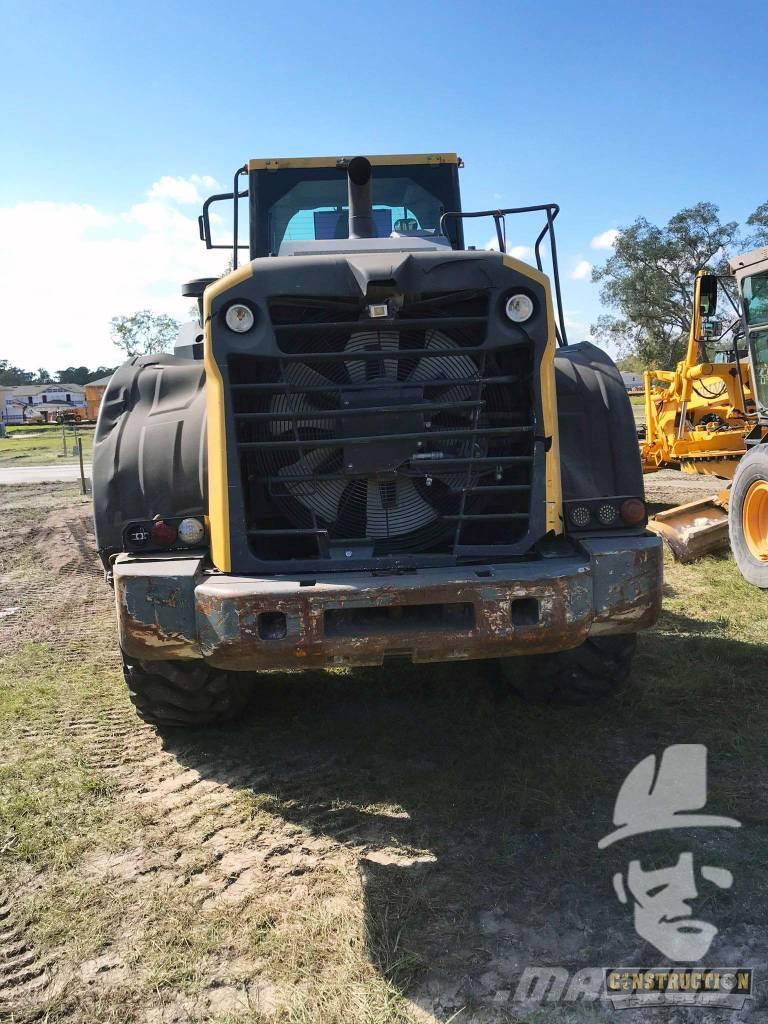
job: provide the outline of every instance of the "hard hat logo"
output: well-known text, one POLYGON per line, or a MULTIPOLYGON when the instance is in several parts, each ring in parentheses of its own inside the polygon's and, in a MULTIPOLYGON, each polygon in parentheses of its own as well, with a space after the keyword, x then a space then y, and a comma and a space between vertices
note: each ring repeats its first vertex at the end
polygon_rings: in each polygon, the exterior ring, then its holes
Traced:
POLYGON ((603 849, 620 840, 645 833, 675 828, 706 827, 740 827, 741 822, 727 817, 693 813, 704 808, 707 798, 706 766, 707 762, 707 748, 701 744, 677 744, 664 749, 658 769, 656 755, 650 755, 633 768, 622 785, 616 801, 613 820, 616 830, 599 841, 598 848, 603 849))
MULTIPOLYGON (((622 785, 616 801, 613 822, 617 828, 598 842, 598 848, 604 849, 618 842, 660 831, 687 828, 740 828, 742 823, 733 818, 703 813, 707 800, 707 748, 700 744, 677 744, 665 749, 658 764, 656 755, 650 755, 634 767, 622 785)), ((694 919, 690 902, 700 896, 693 852, 682 852, 673 866, 651 870, 644 869, 640 859, 631 859, 626 872, 617 872, 613 879, 614 890, 621 903, 628 904, 630 895, 634 902, 634 922, 637 933, 670 959, 681 961, 698 961, 706 955, 718 930, 712 923, 694 919)), ((729 889, 734 881, 731 872, 720 867, 701 866, 701 879, 722 889, 729 889)))

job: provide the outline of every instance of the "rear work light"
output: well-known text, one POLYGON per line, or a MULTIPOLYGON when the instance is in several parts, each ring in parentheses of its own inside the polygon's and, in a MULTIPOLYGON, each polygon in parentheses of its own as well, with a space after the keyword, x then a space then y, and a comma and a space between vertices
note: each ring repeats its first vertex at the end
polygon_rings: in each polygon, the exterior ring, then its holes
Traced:
POLYGON ((639 498, 635 497, 621 496, 564 502, 566 526, 570 532, 598 532, 605 530, 635 528, 644 524, 647 516, 645 503, 639 498))
POLYGON ((188 547, 199 545, 204 540, 205 534, 205 528, 203 522, 194 518, 184 518, 178 525, 178 541, 188 547))
POLYGON ((129 552, 140 552, 170 550, 179 550, 206 547, 206 527, 204 517, 164 517, 158 516, 154 519, 130 523, 123 531, 124 551, 129 552))

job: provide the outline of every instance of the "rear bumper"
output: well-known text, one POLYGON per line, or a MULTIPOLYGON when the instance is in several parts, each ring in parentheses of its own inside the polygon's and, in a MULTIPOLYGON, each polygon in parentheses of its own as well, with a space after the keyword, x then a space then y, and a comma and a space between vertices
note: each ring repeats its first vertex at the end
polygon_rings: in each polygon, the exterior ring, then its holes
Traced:
POLYGON ((215 667, 242 671, 381 664, 387 656, 402 655, 419 662, 471 659, 546 652, 576 647, 590 635, 633 632, 653 624, 661 606, 662 556, 659 538, 647 536, 584 540, 581 554, 523 563, 422 570, 387 576, 356 573, 337 573, 312 577, 237 577, 208 571, 201 558, 119 556, 113 568, 121 647, 132 657, 150 660, 202 658, 215 667))

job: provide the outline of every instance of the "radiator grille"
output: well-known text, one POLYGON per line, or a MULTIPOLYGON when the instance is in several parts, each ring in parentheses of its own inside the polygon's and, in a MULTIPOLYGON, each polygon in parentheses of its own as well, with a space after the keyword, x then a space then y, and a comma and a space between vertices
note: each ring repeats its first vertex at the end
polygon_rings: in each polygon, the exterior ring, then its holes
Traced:
POLYGON ((236 444, 245 498, 245 526, 252 555, 263 560, 392 556, 417 552, 463 556, 468 550, 512 544, 527 533, 533 456, 532 349, 527 343, 498 348, 487 345, 488 296, 482 291, 419 296, 391 309, 388 318, 371 319, 360 300, 278 297, 269 303, 278 354, 229 356, 236 444))

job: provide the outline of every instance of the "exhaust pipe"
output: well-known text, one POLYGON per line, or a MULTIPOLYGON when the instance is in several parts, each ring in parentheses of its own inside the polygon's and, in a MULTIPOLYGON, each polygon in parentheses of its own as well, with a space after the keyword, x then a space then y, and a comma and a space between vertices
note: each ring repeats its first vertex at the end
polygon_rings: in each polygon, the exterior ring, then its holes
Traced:
POLYGON ((351 159, 347 167, 348 185, 348 207, 349 229, 348 234, 350 239, 369 238, 378 237, 373 216, 371 185, 371 163, 364 157, 356 157, 351 159))

